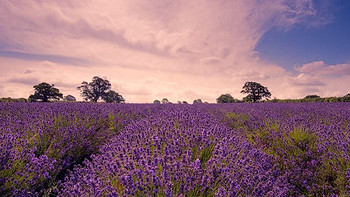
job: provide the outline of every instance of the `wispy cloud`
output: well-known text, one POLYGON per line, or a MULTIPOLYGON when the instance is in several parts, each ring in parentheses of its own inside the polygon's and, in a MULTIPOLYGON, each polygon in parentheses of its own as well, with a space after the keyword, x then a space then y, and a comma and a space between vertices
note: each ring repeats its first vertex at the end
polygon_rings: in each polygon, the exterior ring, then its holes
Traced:
POLYGON ((92 63, 85 59, 84 59, 66 56, 55 55, 41 54, 35 54, 27 53, 12 51, 0 51, 0 56, 4 57, 20 59, 25 60, 47 61, 55 62, 59 63, 75 65, 80 65, 84 66, 89 65, 92 63))
POLYGON ((28 85, 33 85, 33 84, 35 85, 39 83, 40 82, 39 79, 30 77, 29 78, 25 78, 21 77, 23 78, 11 78, 8 80, 7 81, 7 82, 12 83, 16 83, 28 85))
MULTIPOLYGON (((63 0, 57 1, 41 1, 29 0, 24 2, 2 1, 0 8, 0 21, 8 21, 0 24, 0 68, 7 70, 0 75, 0 77, 9 80, 9 75, 23 80, 21 73, 28 69, 36 72, 26 72, 26 79, 33 78, 55 84, 61 91, 78 96, 76 88, 82 81, 89 81, 94 75, 105 76, 114 84, 123 84, 115 88, 130 102, 150 102, 161 97, 166 97, 173 101, 180 100, 193 100, 199 98, 213 102, 222 93, 229 93, 241 99, 240 89, 245 81, 258 81, 269 87, 277 97, 290 97, 306 94, 305 86, 312 85, 319 88, 328 88, 330 82, 324 83, 318 74, 314 80, 302 79, 297 75, 304 73, 305 77, 310 75, 308 65, 296 69, 294 73, 289 72, 280 66, 262 61, 254 50, 261 37, 272 27, 288 29, 297 24, 323 24, 329 22, 331 17, 322 17, 311 0, 283 0, 273 1, 247 0, 227 1, 223 0, 213 1, 208 0, 178 1, 169 0, 140 2, 132 1, 93 1, 75 2, 63 0)), ((323 72, 346 70, 347 66, 338 65, 330 68, 326 65, 322 65, 323 72)), ((32 85, 20 87, 26 95, 32 85)), ((10 96, 10 91, 3 90, 0 96, 10 96)), ((333 91, 340 91, 340 87, 333 91)))

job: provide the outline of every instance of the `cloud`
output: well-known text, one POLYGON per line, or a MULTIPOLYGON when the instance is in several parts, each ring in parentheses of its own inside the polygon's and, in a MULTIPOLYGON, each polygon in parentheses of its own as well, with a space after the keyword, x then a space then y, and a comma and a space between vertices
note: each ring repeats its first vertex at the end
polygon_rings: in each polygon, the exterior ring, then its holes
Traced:
POLYGON ((328 75, 339 76, 350 75, 350 64, 343 64, 331 65, 327 65, 322 61, 315 61, 317 62, 313 62, 306 64, 305 64, 300 67, 296 67, 295 70, 302 73, 307 73, 315 75, 328 75))
POLYGON ((15 83, 29 85, 35 85, 41 82, 36 78, 28 77, 30 78, 12 78, 6 81, 10 83, 15 83))
POLYGON ((29 74, 35 72, 35 70, 33 69, 28 69, 26 70, 25 70, 24 74, 29 74))
POLYGON ((13 51, 0 51, 0 56, 5 57, 20 59, 27 60, 49 61, 52 61, 61 63, 65 63, 75 65, 83 65, 90 64, 89 61, 83 59, 66 56, 55 55, 43 54, 37 54, 25 53, 13 51))
POLYGON ((309 86, 307 87, 316 86, 325 86, 326 84, 319 80, 319 77, 317 77, 310 75, 302 73, 296 76, 293 82, 295 84, 293 85, 302 86, 309 86))
MULTIPOLYGON (((7 23, 0 23, 0 67, 3 71, 0 75, 0 82, 12 87, 19 83, 24 84, 19 88, 24 96, 33 89, 27 84, 35 79, 55 84, 65 94, 71 94, 79 98, 76 88, 83 81, 89 81, 94 76, 107 76, 117 91, 123 95, 127 102, 151 102, 155 99, 165 97, 172 101, 181 100, 191 101, 199 98, 212 102, 221 94, 228 92, 236 98, 244 97, 239 92, 245 81, 258 81, 267 86, 279 97, 292 97, 306 94, 308 85, 319 89, 322 94, 322 88, 332 87, 334 91, 324 93, 338 93, 344 86, 328 85, 338 83, 330 81, 329 76, 324 79, 325 73, 342 74, 342 80, 347 80, 348 65, 326 65, 322 62, 306 65, 289 72, 280 66, 262 61, 254 50, 258 42, 267 31, 274 27, 287 30, 298 24, 323 24, 330 21, 329 17, 323 17, 315 7, 311 0, 282 0, 274 1, 246 0, 227 1, 223 0, 212 1, 208 0, 178 1, 169 0, 140 2, 134 1, 107 1, 109 0, 76 2, 65 0, 44 1, 28 0, 20 4, 10 1, 0 2, 0 20, 7 23), (315 74, 313 66, 323 71, 315 74)), ((3 90, 0 94, 9 95, 14 92, 3 90)), ((20 92, 14 95, 21 96, 20 92)))

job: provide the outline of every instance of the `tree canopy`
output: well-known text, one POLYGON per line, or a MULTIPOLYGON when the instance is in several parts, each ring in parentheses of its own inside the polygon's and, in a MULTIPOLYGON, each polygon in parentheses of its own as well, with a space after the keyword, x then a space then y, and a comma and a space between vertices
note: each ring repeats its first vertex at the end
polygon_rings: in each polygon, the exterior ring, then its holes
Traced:
POLYGON ((103 100, 110 103, 120 103, 125 101, 125 99, 119 94, 111 89, 111 84, 108 80, 100 78, 101 77, 95 76, 92 78, 92 82, 89 83, 85 81, 83 81, 81 86, 77 87, 78 90, 80 90, 81 94, 85 101, 97 102, 99 100, 103 100))
POLYGON ((163 98, 161 102, 162 104, 166 104, 170 103, 168 99, 167 98, 163 98))
POLYGON ((199 104, 203 103, 201 99, 195 99, 193 102, 193 104, 199 104))
POLYGON ((76 98, 75 97, 71 95, 66 95, 68 96, 64 96, 63 99, 64 101, 68 101, 72 102, 76 101, 76 98))
POLYGON ((229 94, 223 94, 221 95, 216 99, 217 103, 234 103, 235 101, 235 99, 229 94))
POLYGON ((308 95, 303 99, 315 99, 322 98, 320 96, 316 95, 308 95))
POLYGON ((116 92, 112 90, 108 91, 110 92, 107 92, 106 96, 102 98, 108 103, 120 103, 125 102, 124 98, 121 96, 123 95, 121 95, 116 92))
POLYGON ((81 86, 77 87, 78 90, 80 90, 81 94, 85 101, 89 101, 96 102, 100 99, 105 98, 107 97, 107 93, 110 91, 111 87, 111 85, 109 81, 101 78, 97 76, 94 76, 92 80, 93 81, 89 83, 85 81, 83 81, 81 86))
POLYGON ((45 82, 43 82, 39 84, 32 87, 35 89, 35 93, 29 96, 29 100, 32 102, 40 101, 44 102, 48 102, 51 100, 58 100, 61 98, 63 98, 63 94, 59 92, 59 89, 55 88, 53 83, 52 85, 51 85, 45 82))
POLYGON ((271 94, 267 88, 268 87, 263 86, 259 83, 255 82, 246 82, 242 88, 243 89, 240 93, 249 94, 243 99, 251 102, 255 102, 260 100, 263 98, 270 98, 271 96, 271 94))

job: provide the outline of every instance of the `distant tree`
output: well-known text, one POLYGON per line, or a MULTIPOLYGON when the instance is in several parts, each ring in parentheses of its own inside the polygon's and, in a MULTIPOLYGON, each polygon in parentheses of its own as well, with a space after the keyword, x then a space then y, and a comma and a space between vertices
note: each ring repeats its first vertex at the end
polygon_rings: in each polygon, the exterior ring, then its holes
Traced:
POLYGON ((177 101, 177 104, 182 104, 182 102, 181 101, 177 101))
POLYGON ((260 83, 254 82, 246 82, 242 88, 243 89, 241 92, 241 93, 248 94, 245 98, 250 101, 255 102, 260 100, 265 97, 266 98, 270 98, 271 96, 271 94, 267 88, 267 87, 262 86, 260 83))
POLYGON ((163 98, 161 102, 162 104, 166 104, 170 103, 168 99, 167 98, 163 98))
POLYGON ((246 103, 249 102, 247 103, 252 102, 253 102, 251 98, 248 96, 244 96, 246 97, 243 97, 242 101, 246 103))
POLYGON ((201 99, 197 99, 193 101, 193 104, 199 104, 203 103, 201 99))
POLYGON ((63 94, 59 92, 59 89, 55 88, 53 83, 52 85, 51 85, 45 82, 43 82, 39 84, 32 87, 35 89, 35 93, 34 94, 29 96, 29 100, 32 102, 40 101, 45 102, 49 102, 49 100, 58 100, 61 98, 63 98, 63 94))
POLYGON ((72 102, 76 101, 76 98, 75 97, 71 95, 68 95, 63 98, 64 101, 68 101, 72 102))
POLYGON ((235 101, 235 99, 229 94, 223 94, 221 95, 216 99, 217 103, 234 103, 235 101))
POLYGON ((83 81, 81 86, 77 87, 78 90, 80 90, 81 94, 85 101, 89 101, 96 102, 100 99, 104 99, 108 97, 108 92, 110 91, 111 87, 111 83, 107 80, 101 78, 97 76, 95 76, 94 78, 93 76, 92 82, 89 83, 85 81, 83 81))
POLYGON ((186 101, 182 101, 183 104, 188 104, 188 102, 186 101))
POLYGON ((159 104, 162 103, 158 100, 155 100, 154 99, 153 104, 159 104))
POLYGON ((29 101, 25 98, 14 98, 8 97, 6 98, 0 98, 0 102, 27 102, 29 101))
POLYGON ((344 96, 339 98, 340 101, 343 102, 350 102, 350 93, 344 96))
POLYGON ((121 103, 125 102, 124 98, 121 96, 123 95, 121 95, 116 92, 112 90, 110 90, 106 95, 101 98, 106 101, 108 103, 121 103))
POLYGON ((316 95, 308 95, 303 99, 315 99, 322 98, 320 96, 316 95))

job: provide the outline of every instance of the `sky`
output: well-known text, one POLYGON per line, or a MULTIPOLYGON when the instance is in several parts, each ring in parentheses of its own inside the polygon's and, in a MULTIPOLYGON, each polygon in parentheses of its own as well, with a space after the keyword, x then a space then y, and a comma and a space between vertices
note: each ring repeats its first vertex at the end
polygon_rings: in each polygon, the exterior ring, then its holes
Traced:
POLYGON ((127 103, 148 103, 165 98, 172 102, 183 101, 191 102, 196 99, 213 102, 222 94, 228 93, 239 100, 246 95, 240 93, 245 82, 254 81, 266 86, 272 94, 272 98, 302 98, 313 93, 323 97, 343 96, 350 92, 350 1, 346 0, 203 0, 154 0, 142 1, 132 0, 126 1, 92 0, 80 1, 58 0, 47 1, 39 0, 0 0, 0 97, 26 98, 34 92, 33 86, 41 82, 53 84, 65 95, 70 94, 82 101, 77 87, 84 81, 90 82, 95 75, 110 81, 113 89, 124 97, 127 103))

